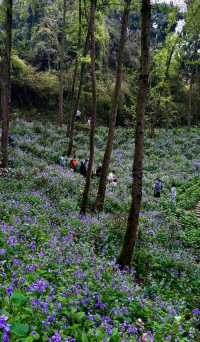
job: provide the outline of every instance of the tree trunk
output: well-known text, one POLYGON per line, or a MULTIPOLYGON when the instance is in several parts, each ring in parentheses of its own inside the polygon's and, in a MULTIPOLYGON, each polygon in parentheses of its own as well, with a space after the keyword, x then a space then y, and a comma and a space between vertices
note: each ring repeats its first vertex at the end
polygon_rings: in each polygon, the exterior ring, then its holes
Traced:
MULTIPOLYGON (((70 125, 69 140, 68 149, 67 153, 68 157, 70 157, 72 153, 74 138, 75 123, 75 119, 76 113, 79 108, 81 93, 82 91, 83 79, 85 68, 85 63, 83 62, 82 61, 81 66, 80 75, 78 91, 74 107, 73 112, 71 119, 70 125)), ((86 57, 89 49, 89 45, 91 28, 91 18, 90 18, 88 26, 88 29, 84 47, 83 56, 84 57, 86 57)))
POLYGON ((187 122, 188 128, 191 128, 192 114, 192 100, 193 84, 193 75, 191 75, 189 89, 189 105, 187 118, 187 122))
POLYGON ((127 36, 127 31, 128 21, 130 9, 131 0, 125 0, 123 17, 122 19, 121 34, 120 38, 118 54, 117 63, 116 78, 112 104, 112 109, 107 140, 107 143, 104 155, 102 167, 102 171, 99 184, 95 207, 98 211, 102 210, 104 202, 106 189, 108 170, 112 152, 114 136, 117 114, 118 107, 122 80, 123 58, 124 49, 127 36))
POLYGON ((172 60, 173 55, 177 44, 179 40, 179 35, 178 35, 174 43, 171 48, 171 49, 168 54, 166 64, 165 77, 164 82, 168 80, 169 78, 169 72, 172 60))
POLYGON ((82 24, 82 7, 81 0, 79 0, 79 24, 78 35, 77 52, 75 63, 73 78, 72 82, 71 97, 71 102, 73 103, 75 88, 76 81, 78 69, 79 55, 79 51, 81 42, 82 24))
POLYGON ((134 247, 137 237, 139 219, 139 215, 141 206, 142 192, 143 164, 144 150, 144 130, 145 112, 148 93, 149 64, 150 35, 151 7, 150 0, 143 0, 141 14, 142 18, 141 41, 141 70, 139 84, 139 89, 137 101, 137 107, 136 111, 137 117, 136 127, 135 148, 134 156, 133 169, 132 201, 128 219, 128 223, 122 250, 120 255, 118 259, 118 262, 122 267, 130 265, 132 257, 134 247))
MULTIPOLYGON (((74 100, 75 88, 77 79, 79 62, 79 52, 81 44, 82 26, 82 4, 81 0, 79 0, 79 26, 78 33, 77 50, 75 62, 73 77, 72 82, 72 87, 70 93, 70 98, 72 109, 74 105, 74 100)), ((70 117, 68 121, 67 132, 67 136, 71 135, 70 134, 70 129, 71 121, 70 117)))
POLYGON ((86 0, 83 0, 84 6, 84 14, 87 21, 88 23, 88 16, 87 7, 86 0))
MULTIPOLYGON (((174 43, 171 48, 168 52, 165 69, 163 83, 161 88, 160 86, 160 90, 159 93, 157 97, 157 107, 156 105, 157 110, 156 112, 152 114, 152 117, 150 131, 150 136, 152 139, 155 135, 156 121, 157 123, 160 112, 161 98, 165 93, 166 89, 165 86, 169 79, 169 73, 173 56, 174 52, 180 37, 178 35, 174 43)), ((161 117, 162 122, 164 118, 161 117)), ((166 95, 167 97, 167 94, 166 95)))
POLYGON ((60 52, 60 66, 59 85, 59 125, 62 126, 63 124, 63 102, 64 84, 64 54, 65 36, 65 32, 66 14, 66 0, 63 0, 63 19, 61 35, 60 52))
POLYGON ((91 119, 90 138, 90 153, 86 179, 85 186, 83 194, 81 208, 80 213, 85 215, 87 207, 90 188, 92 173, 93 163, 94 159, 95 141, 96 116, 96 83, 95 62, 96 53, 95 48, 95 22, 96 4, 96 0, 91 0, 91 11, 90 15, 91 19, 91 29, 90 27, 91 33, 90 32, 91 42, 91 48, 90 52, 91 62, 91 72, 92 94, 92 115, 91 119))
POLYGON ((2 64, 2 72, 1 95, 2 119, 2 135, 1 140, 2 158, 2 162, 1 167, 6 168, 8 167, 8 141, 9 127, 9 123, 11 112, 11 83, 10 79, 11 59, 12 37, 12 8, 13 4, 12 0, 7 0, 5 7, 6 8, 5 29, 5 46, 2 64))

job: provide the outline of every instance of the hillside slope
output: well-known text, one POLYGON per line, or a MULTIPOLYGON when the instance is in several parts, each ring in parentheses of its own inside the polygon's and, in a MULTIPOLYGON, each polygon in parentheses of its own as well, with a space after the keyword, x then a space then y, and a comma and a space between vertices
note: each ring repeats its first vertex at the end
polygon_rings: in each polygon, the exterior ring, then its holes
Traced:
MULTIPOLYGON (((108 187, 105 206, 105 212, 97 216, 91 214, 86 217, 79 217, 79 203, 85 180, 78 174, 60 167, 57 162, 59 157, 67 149, 66 129, 37 123, 28 123, 18 120, 12 126, 12 135, 16 142, 16 147, 11 149, 10 171, 6 176, 0 178, 0 281, 2 285, 0 289, 0 335, 4 335, 5 341, 62 341, 200 341, 199 326, 200 305, 199 298, 200 274, 200 225, 195 213, 195 207, 200 198, 200 180, 192 168, 192 159, 199 159, 199 129, 159 131, 154 140, 146 138, 145 149, 145 165, 143 199, 143 206, 141 214, 139 238, 131 271, 120 271, 115 263, 115 259, 119 252, 126 226, 126 219, 130 201, 133 131, 121 129, 117 130, 111 168, 118 174, 119 182, 117 188, 108 187), (164 189, 160 201, 153 199, 153 182, 157 175, 164 181, 164 189), (172 205, 169 193, 172 180, 177 184, 177 208, 172 205)), ((86 158, 88 151, 87 128, 80 125, 76 142, 78 159, 86 158)), ((96 166, 100 162, 105 144, 106 128, 98 128, 96 140, 96 166)), ((97 180, 93 177, 92 200, 96 194, 97 180)))

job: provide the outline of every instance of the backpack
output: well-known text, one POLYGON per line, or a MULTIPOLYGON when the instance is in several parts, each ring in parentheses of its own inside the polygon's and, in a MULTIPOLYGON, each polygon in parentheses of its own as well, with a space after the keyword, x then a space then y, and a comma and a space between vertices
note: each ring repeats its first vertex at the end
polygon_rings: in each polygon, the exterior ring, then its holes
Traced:
POLYGON ((72 161, 71 159, 70 165, 72 169, 75 169, 76 168, 78 163, 77 160, 73 159, 72 161))

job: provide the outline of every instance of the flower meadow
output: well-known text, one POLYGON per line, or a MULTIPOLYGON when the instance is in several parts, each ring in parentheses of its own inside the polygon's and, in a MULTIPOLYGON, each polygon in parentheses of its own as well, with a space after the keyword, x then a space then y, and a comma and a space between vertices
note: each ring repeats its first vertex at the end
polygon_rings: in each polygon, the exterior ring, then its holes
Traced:
MULTIPOLYGON (((200 282, 200 224, 195 214, 195 207, 200 198, 200 177, 192 167, 192 159, 199 159, 199 129, 175 129, 167 131, 159 130, 154 139, 145 138, 145 152, 143 202, 140 218, 140 230, 131 269, 121 271, 116 263, 123 239, 130 200, 132 159, 134 134, 131 129, 117 129, 111 166, 119 178, 118 186, 113 188, 108 185, 104 212, 97 215, 91 212, 85 217, 79 216, 79 205, 85 181, 80 175, 58 165, 59 156, 65 154, 67 143, 66 128, 57 128, 50 124, 27 122, 18 119, 12 123, 12 135, 16 142, 16 146, 10 149, 10 170, 0 181, 0 333, 1 341, 50 341, 54 342, 97 341, 125 342, 200 341, 200 300, 199 296, 200 282), (163 180, 164 188, 160 201, 153 198, 153 182, 158 175, 163 180), (177 202, 176 207, 171 203, 170 190, 172 180, 176 182, 177 190, 177 202)), ((76 140, 76 152, 79 159, 87 158, 88 148, 88 132, 86 127, 79 125, 76 140)), ((97 128, 95 161, 97 166, 101 160, 105 144, 106 128, 97 128)), ((97 180, 94 176, 92 180, 91 202, 95 199, 97 180)))

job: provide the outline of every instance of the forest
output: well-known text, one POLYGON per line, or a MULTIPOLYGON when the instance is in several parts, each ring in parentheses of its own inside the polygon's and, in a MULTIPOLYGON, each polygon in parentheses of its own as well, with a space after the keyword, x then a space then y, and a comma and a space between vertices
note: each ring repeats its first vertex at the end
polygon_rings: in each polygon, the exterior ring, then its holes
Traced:
POLYGON ((5 342, 188 342, 200 342, 200 0, 0 0, 0 252, 0 341, 5 342))

